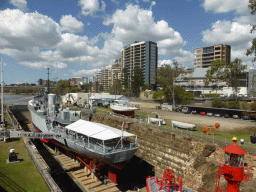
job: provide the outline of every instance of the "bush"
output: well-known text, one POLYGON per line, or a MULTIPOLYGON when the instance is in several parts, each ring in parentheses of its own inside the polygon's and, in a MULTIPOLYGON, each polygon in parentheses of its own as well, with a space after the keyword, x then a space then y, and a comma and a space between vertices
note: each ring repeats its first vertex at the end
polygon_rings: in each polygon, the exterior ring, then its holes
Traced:
POLYGON ((239 109, 240 108, 240 104, 239 101, 229 101, 228 104, 228 108, 233 109, 239 109))
POLYGON ((223 103, 220 99, 216 98, 217 99, 214 99, 212 103, 212 107, 218 108, 222 108, 223 107, 223 103))
POLYGON ((252 111, 256 111, 256 103, 254 102, 250 104, 250 107, 252 111))
POLYGON ((241 104, 241 108, 244 110, 249 110, 250 108, 250 107, 246 101, 243 101, 241 104))
POLYGON ((204 94, 205 97, 214 97, 212 98, 216 97, 220 97, 220 94, 204 94))

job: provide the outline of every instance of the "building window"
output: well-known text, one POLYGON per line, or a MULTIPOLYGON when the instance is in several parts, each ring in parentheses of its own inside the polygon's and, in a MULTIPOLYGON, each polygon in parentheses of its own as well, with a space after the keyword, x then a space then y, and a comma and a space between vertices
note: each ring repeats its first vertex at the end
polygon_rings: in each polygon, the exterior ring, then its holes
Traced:
POLYGON ((201 53, 202 51, 201 50, 197 50, 196 53, 201 53))

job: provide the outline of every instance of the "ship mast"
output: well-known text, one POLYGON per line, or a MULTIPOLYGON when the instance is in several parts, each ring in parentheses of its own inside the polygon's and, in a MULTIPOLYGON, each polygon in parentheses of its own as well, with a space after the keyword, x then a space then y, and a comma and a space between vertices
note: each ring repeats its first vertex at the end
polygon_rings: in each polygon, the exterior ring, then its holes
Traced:
POLYGON ((48 76, 48 91, 47 89, 48 95, 50 93, 49 86, 49 76, 50 72, 49 74, 49 68, 47 68, 48 70, 48 74, 47 72, 48 76))
POLYGON ((1 121, 2 123, 0 124, 4 125, 4 112, 3 103, 4 103, 3 100, 4 102, 3 97, 3 89, 4 85, 3 70, 3 59, 2 57, 1 70, 1 121))

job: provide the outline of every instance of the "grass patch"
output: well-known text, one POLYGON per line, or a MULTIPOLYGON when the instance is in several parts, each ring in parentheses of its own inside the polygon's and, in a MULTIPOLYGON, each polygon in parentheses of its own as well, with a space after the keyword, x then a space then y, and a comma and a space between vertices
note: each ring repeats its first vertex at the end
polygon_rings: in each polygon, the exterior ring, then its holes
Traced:
POLYGON ((7 123, 7 129, 10 128, 8 129, 12 128, 12 126, 10 120, 6 111, 4 111, 4 116, 7 123))
POLYGON ((0 176, 0 186, 4 189, 9 192, 16 191, 50 191, 47 186, 36 167, 28 151, 27 150, 25 145, 19 137, 18 140, 5 143, 4 142, 0 143, 0 171, 1 169, 0 176), (11 164, 6 164, 6 160, 8 159, 10 149, 15 149, 15 152, 18 153, 18 158, 24 160, 19 163, 11 164))

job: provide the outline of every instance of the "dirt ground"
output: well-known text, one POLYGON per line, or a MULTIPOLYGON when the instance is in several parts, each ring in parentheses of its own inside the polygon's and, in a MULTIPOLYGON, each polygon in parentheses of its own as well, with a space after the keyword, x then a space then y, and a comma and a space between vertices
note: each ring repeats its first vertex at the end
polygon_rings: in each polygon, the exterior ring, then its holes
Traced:
MULTIPOLYGON (((213 117, 208 116, 204 116, 197 114, 196 115, 192 114, 184 114, 182 113, 169 111, 159 110, 151 108, 142 107, 142 110, 149 113, 153 112, 157 112, 161 118, 172 120, 180 121, 182 122, 194 124, 200 127, 209 126, 214 126, 216 122, 220 124, 220 126, 219 130, 244 129, 255 129, 256 131, 256 121, 252 120, 235 119, 231 118, 216 117, 212 116, 213 117)), ((153 118, 155 114, 151 114, 153 118)))

